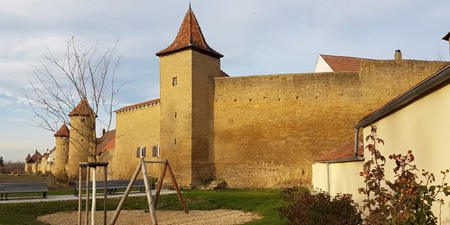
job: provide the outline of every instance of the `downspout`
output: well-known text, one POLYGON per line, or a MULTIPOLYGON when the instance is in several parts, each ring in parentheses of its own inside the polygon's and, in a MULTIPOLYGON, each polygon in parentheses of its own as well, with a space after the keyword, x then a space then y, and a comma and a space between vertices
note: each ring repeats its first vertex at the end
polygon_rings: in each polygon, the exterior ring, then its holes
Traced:
POLYGON ((354 126, 356 127, 354 127, 355 131, 355 141, 354 156, 357 157, 358 155, 358 147, 359 139, 358 141, 359 137, 359 127, 354 126))
POLYGON ((331 186, 330 182, 331 184, 330 179, 330 173, 329 166, 329 162, 326 162, 327 178, 327 184, 328 194, 331 196, 330 184, 331 186))

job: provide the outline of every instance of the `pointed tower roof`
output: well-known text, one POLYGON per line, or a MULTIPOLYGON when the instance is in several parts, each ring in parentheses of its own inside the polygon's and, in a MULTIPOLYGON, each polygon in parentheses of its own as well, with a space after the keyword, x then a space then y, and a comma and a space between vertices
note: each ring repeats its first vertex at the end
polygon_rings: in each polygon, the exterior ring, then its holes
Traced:
POLYGON ((86 100, 82 100, 70 114, 69 112, 69 116, 87 116, 94 115, 94 113, 92 109, 89 105, 87 101, 86 100))
POLYGON ((161 56, 180 51, 186 49, 190 48, 197 51, 204 53, 216 58, 220 58, 224 56, 208 46, 202 33, 201 29, 193 12, 190 6, 182 23, 178 33, 173 43, 169 47, 155 54, 158 56, 161 56))
POLYGON ((26 162, 27 164, 28 162, 31 158, 31 156, 29 152, 25 160, 26 162))
POLYGON ((68 137, 70 134, 70 132, 68 128, 65 124, 63 124, 56 134, 53 136, 58 137, 68 137))

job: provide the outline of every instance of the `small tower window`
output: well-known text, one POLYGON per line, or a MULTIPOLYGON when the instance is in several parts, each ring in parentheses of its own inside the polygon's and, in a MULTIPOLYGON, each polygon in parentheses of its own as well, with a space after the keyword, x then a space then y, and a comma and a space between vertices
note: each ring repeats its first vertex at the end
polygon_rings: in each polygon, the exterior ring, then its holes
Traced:
POLYGON ((177 118, 177 112, 174 113, 174 118, 177 118))
POLYGON ((174 145, 178 144, 177 143, 177 139, 175 137, 174 139, 174 145))
POLYGON ((173 86, 177 86, 177 77, 174 77, 172 83, 173 86))
POLYGON ((83 118, 82 117, 81 122, 85 122, 85 119, 83 118))

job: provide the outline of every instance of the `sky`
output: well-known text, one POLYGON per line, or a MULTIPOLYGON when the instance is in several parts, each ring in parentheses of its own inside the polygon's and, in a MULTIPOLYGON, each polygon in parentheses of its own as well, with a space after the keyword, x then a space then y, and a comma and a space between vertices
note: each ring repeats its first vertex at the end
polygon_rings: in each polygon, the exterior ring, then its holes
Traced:
MULTIPOLYGON (((437 60, 449 61, 449 44, 441 38, 450 31, 450 0, 425 1, 421 0, 384 0, 372 1, 350 0, 229 0, 225 1, 191 0, 192 7, 207 42, 212 48, 224 55, 221 61, 221 69, 231 76, 240 76, 312 72, 319 54, 350 56, 377 59, 393 59, 395 50, 400 48, 404 59, 437 60)), ((28 77, 33 76, 33 66, 39 66, 44 62, 43 58, 49 51, 58 56, 64 53, 67 41, 73 36, 78 44, 92 46, 97 43, 101 49, 112 47, 118 39, 116 53, 121 59, 116 74, 118 82, 128 82, 116 96, 115 109, 153 99, 159 98, 159 58, 154 54, 172 44, 189 6, 189 0, 169 0, 165 1, 147 0, 5 0, 0 2, 0 153, 5 161, 23 161, 28 153, 33 154, 36 149, 42 153, 55 146, 54 133, 29 125, 35 114, 27 105, 25 94, 31 91, 28 77)))

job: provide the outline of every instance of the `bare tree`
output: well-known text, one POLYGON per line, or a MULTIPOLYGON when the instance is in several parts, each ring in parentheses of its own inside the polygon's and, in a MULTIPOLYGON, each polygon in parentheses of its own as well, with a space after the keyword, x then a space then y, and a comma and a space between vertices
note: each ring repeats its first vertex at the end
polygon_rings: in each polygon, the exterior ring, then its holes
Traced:
POLYGON ((33 66, 33 76, 29 77, 29 84, 31 85, 32 93, 26 95, 27 100, 35 115, 34 119, 29 122, 33 125, 56 133, 61 125, 64 124, 71 126, 71 133, 76 132, 82 135, 84 139, 88 140, 89 145, 82 145, 78 143, 92 160, 96 161, 96 148, 98 143, 98 139, 96 133, 96 125, 100 124, 109 131, 113 115, 113 106, 114 98, 124 83, 121 84, 116 87, 115 73, 119 63, 120 57, 115 57, 117 42, 113 47, 106 49, 103 53, 100 49, 98 43, 94 46, 90 47, 84 45, 78 46, 75 42, 73 35, 66 43, 66 49, 64 55, 60 57, 55 56, 49 48, 47 55, 43 56, 44 61, 41 66, 33 66), (73 111, 79 103, 84 101, 88 109, 82 109, 90 112, 86 119, 90 121, 85 123, 91 132, 85 132, 86 129, 71 125, 69 113, 73 111), (99 113, 107 115, 102 118, 98 116, 99 113))

